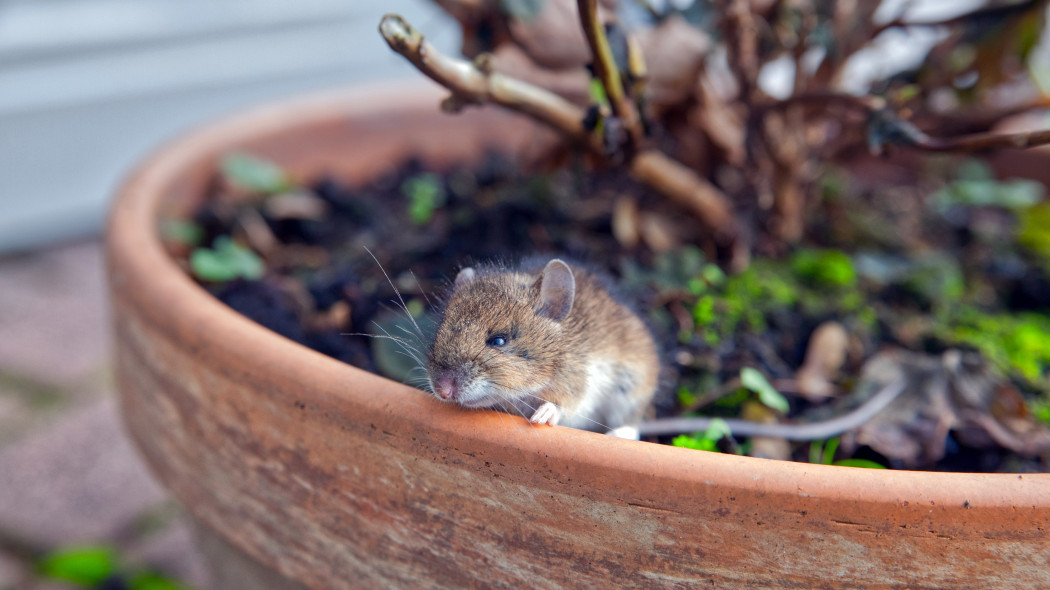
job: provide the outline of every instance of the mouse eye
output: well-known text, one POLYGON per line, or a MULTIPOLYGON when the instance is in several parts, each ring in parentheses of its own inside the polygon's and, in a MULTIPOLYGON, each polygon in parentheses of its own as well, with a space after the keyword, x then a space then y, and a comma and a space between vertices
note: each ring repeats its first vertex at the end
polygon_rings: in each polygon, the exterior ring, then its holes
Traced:
POLYGON ((489 338, 486 342, 487 346, 498 347, 502 347, 506 345, 509 339, 507 335, 503 334, 499 334, 489 338))

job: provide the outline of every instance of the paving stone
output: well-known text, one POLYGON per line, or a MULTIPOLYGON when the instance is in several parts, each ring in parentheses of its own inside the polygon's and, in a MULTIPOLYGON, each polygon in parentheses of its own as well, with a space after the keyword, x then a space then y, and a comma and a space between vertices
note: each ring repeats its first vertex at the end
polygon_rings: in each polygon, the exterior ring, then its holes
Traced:
POLYGON ((70 412, 48 426, 0 450, 0 473, 4 474, 4 485, 0 487, 0 528, 15 532, 22 537, 45 546, 59 546, 75 542, 94 542, 107 541, 148 509, 164 502, 167 496, 150 476, 126 436, 118 416, 115 397, 110 396, 70 412))
POLYGON ((109 382, 98 379, 85 380, 81 385, 66 387, 33 382, 18 376, 13 376, 0 371, 0 449, 25 435, 45 426, 48 421, 70 409, 71 405, 91 401, 112 393, 113 387, 109 382))
POLYGON ((18 588, 25 578, 26 573, 22 562, 14 557, 0 551, 0 590, 6 590, 18 588))
POLYGON ((0 371, 12 372, 42 383, 70 384, 99 370, 109 358, 110 340, 109 314, 104 281, 104 268, 101 242, 94 240, 0 259, 0 348, 0 371))
POLYGON ((188 523, 183 519, 172 523, 164 529, 143 540, 138 546, 128 552, 128 558, 146 565, 197 589, 203 590, 210 587, 208 573, 201 554, 196 545, 196 540, 188 523))

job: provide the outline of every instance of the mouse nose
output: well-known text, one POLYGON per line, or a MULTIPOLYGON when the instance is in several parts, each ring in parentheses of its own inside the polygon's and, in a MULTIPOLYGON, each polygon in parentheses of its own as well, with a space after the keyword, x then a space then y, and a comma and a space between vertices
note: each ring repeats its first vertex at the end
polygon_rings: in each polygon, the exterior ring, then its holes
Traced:
POLYGON ((438 378, 435 383, 435 392, 441 399, 448 400, 454 397, 458 389, 458 381, 454 375, 445 375, 438 378))

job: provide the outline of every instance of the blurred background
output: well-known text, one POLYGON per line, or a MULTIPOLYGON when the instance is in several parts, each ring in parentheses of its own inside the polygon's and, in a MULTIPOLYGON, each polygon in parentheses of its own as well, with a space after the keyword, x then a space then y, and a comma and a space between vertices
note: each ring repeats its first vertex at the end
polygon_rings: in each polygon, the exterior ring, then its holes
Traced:
POLYGON ((127 571, 138 577, 135 588, 171 588, 173 580, 200 589, 209 584, 179 511, 150 477, 126 439, 117 412, 109 365, 109 319, 104 284, 100 237, 110 196, 133 165, 165 140, 216 117, 266 101, 313 91, 414 76, 414 69, 388 49, 376 29, 383 12, 400 12, 427 30, 431 41, 447 52, 458 51, 460 29, 439 7, 424 0, 390 0, 382 3, 351 0, 0 0, 0 590, 72 588, 34 575, 40 567, 127 571))
MULTIPOLYGON (((139 588, 208 587, 208 581, 179 510, 149 476, 126 439, 118 416, 109 364, 109 324, 100 241, 108 201, 125 173, 166 139, 213 118, 269 100, 311 91, 419 75, 383 43, 375 29, 383 12, 401 12, 444 52, 458 53, 460 29, 438 6, 424 0, 297 0, 0 0, 0 590, 72 588, 37 575, 38 569, 94 568, 99 577, 116 570, 135 573, 139 588)), ((878 52, 857 62, 858 80, 886 59, 905 60, 922 52, 907 49, 934 43, 937 33, 926 30, 907 39, 887 38, 878 52)), ((963 11, 974 2, 959 0, 912 1, 914 18, 944 16, 963 11)), ((777 73, 771 71, 763 82, 776 95, 777 73)), ((888 15, 907 0, 884 1, 888 15)))
POLYGON ((412 75, 412 68, 388 49, 375 30, 382 12, 402 12, 430 32, 431 41, 448 50, 458 47, 458 30, 439 8, 421 0, 394 0, 382 3, 347 0, 300 0, 294 3, 266 0, 7 0, 0 2, 0 212, 0 251, 21 250, 53 241, 97 233, 104 216, 105 205, 122 173, 162 140, 212 117, 269 99, 313 90, 412 75))

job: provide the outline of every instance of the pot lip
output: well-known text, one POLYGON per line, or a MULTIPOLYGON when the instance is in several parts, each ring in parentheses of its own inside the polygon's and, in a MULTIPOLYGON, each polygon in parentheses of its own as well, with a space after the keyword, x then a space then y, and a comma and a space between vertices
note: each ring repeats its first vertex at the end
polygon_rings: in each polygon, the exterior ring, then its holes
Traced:
POLYGON ((437 111, 442 90, 413 81, 380 83, 281 100, 212 121, 167 142, 133 168, 111 204, 105 240, 111 294, 128 300, 158 329, 252 358, 262 356, 268 363, 267 371, 295 379, 325 379, 318 388, 301 387, 297 394, 308 402, 335 393, 348 405, 389 413, 413 428, 424 428, 464 439, 464 443, 508 447, 557 461, 590 465, 623 473, 748 490, 761 494, 878 503, 930 502, 932 506, 1050 508, 1050 474, 984 474, 857 469, 700 452, 663 445, 618 439, 564 427, 530 427, 525 420, 491 412, 474 413, 449 407, 420 391, 328 357, 276 334, 236 313, 201 288, 168 255, 162 243, 157 222, 165 189, 189 166, 251 139, 314 122, 348 119, 404 109, 437 111), (370 395, 358 395, 339 385, 357 380, 370 395))

